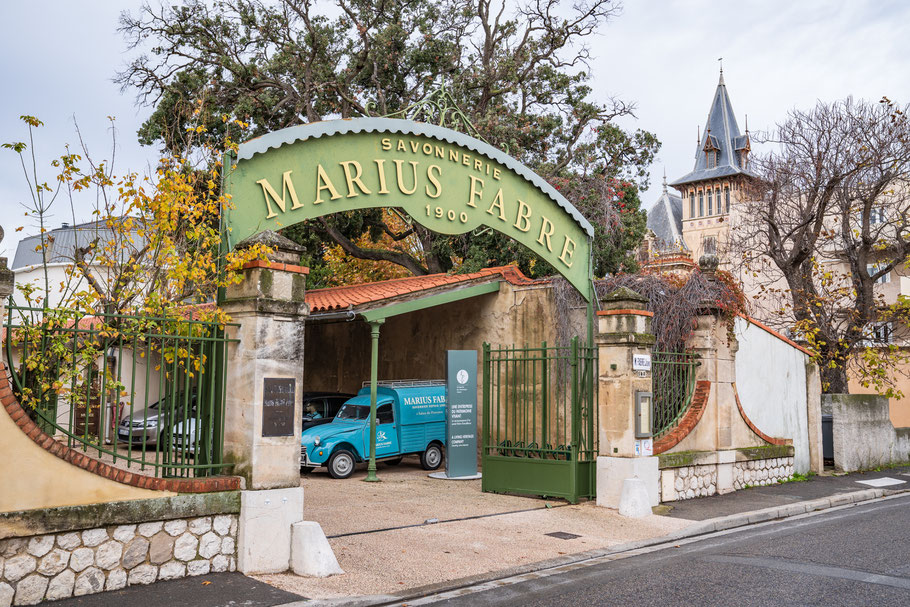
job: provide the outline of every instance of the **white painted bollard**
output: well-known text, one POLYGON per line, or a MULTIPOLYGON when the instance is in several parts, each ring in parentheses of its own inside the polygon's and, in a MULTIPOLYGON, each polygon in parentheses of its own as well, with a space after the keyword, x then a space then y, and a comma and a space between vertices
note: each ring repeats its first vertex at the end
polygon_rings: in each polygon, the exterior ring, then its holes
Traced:
POLYGON ((623 481, 619 505, 619 514, 623 516, 638 518, 647 516, 652 514, 649 497, 646 484, 642 479, 636 478, 630 478, 623 481))
POLYGON ((315 577, 326 577, 340 574, 344 574, 338 563, 333 551, 319 523, 314 521, 302 521, 292 525, 291 552, 291 568, 296 575, 315 577))

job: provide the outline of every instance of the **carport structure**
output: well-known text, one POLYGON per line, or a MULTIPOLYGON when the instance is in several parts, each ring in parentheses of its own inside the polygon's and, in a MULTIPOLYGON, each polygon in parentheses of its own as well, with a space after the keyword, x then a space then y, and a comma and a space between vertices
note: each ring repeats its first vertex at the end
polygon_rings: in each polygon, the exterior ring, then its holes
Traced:
MULTIPOLYGON (((379 282, 313 290, 305 294, 310 313, 307 319, 307 358, 305 364, 308 386, 320 381, 319 388, 352 391, 362 383, 364 335, 358 333, 369 327, 370 346, 369 357, 371 397, 374 402, 379 375, 379 339, 381 327, 390 319, 399 324, 394 336, 404 335, 404 341, 388 345, 394 352, 398 365, 392 363, 386 373, 401 375, 406 372, 409 379, 436 379, 443 370, 445 348, 475 348, 496 329, 483 325, 500 315, 493 314, 487 319, 480 318, 484 312, 500 307, 507 308, 512 319, 525 313, 537 316, 549 289, 549 280, 529 280, 516 267, 506 266, 485 269, 472 273, 456 275, 439 274, 404 278, 379 282), (516 315, 513 296, 499 302, 504 283, 508 290, 531 293, 532 303, 526 306, 527 297, 523 296, 516 315), (335 358, 322 356, 330 342, 335 358), (416 335, 425 340, 410 348, 416 335), (426 326, 432 326, 435 331, 425 331, 426 326), (410 365, 402 364, 405 358, 411 361, 410 365)), ((375 480, 375 459, 370 457, 367 480, 375 480)))

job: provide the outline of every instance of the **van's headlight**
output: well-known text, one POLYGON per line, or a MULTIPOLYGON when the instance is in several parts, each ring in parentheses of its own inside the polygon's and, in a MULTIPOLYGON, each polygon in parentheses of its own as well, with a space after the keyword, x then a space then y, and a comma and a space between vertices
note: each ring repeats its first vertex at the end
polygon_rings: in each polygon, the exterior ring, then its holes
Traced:
POLYGON ((314 439, 314 446, 318 447, 321 443, 321 441, 319 436, 316 436, 314 439))

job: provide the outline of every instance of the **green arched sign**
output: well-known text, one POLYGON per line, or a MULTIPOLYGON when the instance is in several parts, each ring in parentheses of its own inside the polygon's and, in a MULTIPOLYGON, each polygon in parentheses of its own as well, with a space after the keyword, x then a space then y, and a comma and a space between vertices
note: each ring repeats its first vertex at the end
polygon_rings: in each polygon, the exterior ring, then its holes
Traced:
POLYGON ((489 144, 449 129, 428 124, 388 118, 365 118, 322 122, 283 129, 240 145, 235 163, 227 177, 227 188, 235 207, 225 215, 230 246, 261 230, 277 230, 302 221, 341 211, 379 207, 402 207, 412 218, 433 231, 448 234, 462 234, 484 225, 519 241, 547 261, 590 301, 592 226, 563 196, 528 168, 489 144))

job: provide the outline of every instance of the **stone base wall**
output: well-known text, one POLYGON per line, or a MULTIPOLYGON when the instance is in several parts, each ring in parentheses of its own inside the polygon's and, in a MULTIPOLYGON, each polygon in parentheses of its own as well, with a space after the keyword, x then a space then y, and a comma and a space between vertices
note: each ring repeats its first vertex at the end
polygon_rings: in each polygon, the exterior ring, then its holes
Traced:
POLYGON ((717 491, 717 467, 713 465, 695 465, 665 470, 664 472, 671 472, 674 477, 672 481, 676 494, 676 500, 681 500, 714 495, 717 491))
POLYGON ((727 493, 753 486, 773 484, 791 478, 794 473, 793 447, 789 446, 746 448, 723 452, 684 452, 661 455, 659 489, 661 502, 670 502, 727 493), (767 457, 775 454, 779 457, 767 457))
POLYGON ((789 457, 739 462, 734 463, 734 476, 733 485, 736 490, 742 489, 748 486, 761 486, 773 484, 786 480, 792 477, 794 473, 794 457, 789 457))
POLYGON ((0 540, 0 607, 12 605, 33 605, 45 600, 54 600, 118 589, 137 584, 143 585, 158 581, 236 570, 238 518, 234 513, 136 524, 116 525, 85 530, 0 540))

